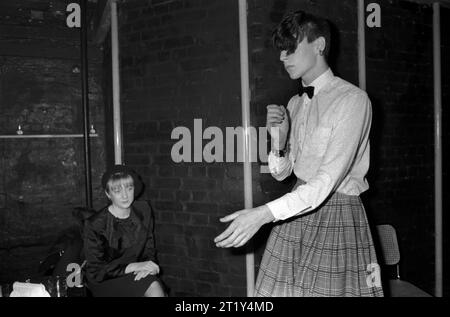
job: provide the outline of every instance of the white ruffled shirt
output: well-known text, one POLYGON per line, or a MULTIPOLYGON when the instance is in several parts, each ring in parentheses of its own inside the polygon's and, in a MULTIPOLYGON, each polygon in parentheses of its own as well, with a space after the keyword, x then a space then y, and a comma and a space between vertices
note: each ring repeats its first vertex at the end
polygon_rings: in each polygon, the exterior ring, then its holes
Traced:
POLYGON ((372 111, 371 104, 366 92, 336 76, 329 69, 309 85, 316 88, 312 100, 305 94, 301 96, 296 95, 290 100, 287 109, 291 119, 291 126, 287 149, 286 157, 276 157, 273 153, 269 154, 268 163, 272 176, 280 182, 295 172, 296 177, 306 182, 289 193, 267 204, 277 222, 312 211, 322 204, 332 193, 337 192, 354 196, 358 196, 369 188, 366 178, 370 162, 370 147, 369 136, 372 118, 372 111))

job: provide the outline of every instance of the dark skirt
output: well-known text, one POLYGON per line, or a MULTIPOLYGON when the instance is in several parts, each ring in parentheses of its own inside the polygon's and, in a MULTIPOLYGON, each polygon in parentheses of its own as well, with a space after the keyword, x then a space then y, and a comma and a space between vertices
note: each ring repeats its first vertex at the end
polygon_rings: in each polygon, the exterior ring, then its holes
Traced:
POLYGON ((138 281, 134 281, 135 275, 131 273, 118 278, 111 279, 100 283, 88 283, 88 287, 94 297, 143 297, 145 293, 152 283, 159 280, 156 276, 150 275, 138 281))
POLYGON ((335 192, 328 201, 318 209, 310 213, 279 224, 273 228, 266 247, 258 274, 256 285, 255 296, 294 297, 357 297, 361 296, 374 297, 383 297, 383 291, 381 285, 380 272, 374 246, 365 211, 359 196, 349 196, 335 192))

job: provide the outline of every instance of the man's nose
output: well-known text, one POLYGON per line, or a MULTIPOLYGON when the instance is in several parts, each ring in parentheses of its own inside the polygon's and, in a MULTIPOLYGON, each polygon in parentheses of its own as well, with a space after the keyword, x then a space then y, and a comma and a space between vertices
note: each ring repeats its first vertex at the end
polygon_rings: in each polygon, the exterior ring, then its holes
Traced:
POLYGON ((280 56, 280 61, 284 62, 286 59, 287 55, 287 51, 281 51, 280 56))

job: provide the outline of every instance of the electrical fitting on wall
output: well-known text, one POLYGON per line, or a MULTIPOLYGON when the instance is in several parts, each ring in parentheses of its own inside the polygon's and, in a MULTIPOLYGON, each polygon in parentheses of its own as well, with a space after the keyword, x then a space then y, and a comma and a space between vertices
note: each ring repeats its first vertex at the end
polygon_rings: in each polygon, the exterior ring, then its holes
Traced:
POLYGON ((19 123, 16 133, 18 135, 23 135, 23 131, 21 126, 19 123))

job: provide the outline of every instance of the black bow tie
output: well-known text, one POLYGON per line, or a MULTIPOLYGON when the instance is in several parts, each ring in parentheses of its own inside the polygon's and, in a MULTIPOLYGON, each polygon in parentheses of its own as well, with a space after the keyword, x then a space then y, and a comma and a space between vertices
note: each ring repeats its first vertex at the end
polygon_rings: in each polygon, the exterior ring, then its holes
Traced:
POLYGON ((299 88, 299 94, 300 98, 305 92, 309 98, 310 99, 312 99, 314 95, 314 87, 312 86, 304 87, 302 83, 300 83, 299 88))

